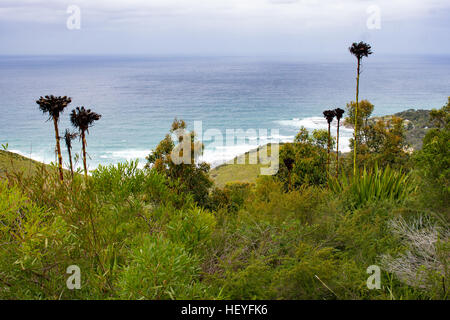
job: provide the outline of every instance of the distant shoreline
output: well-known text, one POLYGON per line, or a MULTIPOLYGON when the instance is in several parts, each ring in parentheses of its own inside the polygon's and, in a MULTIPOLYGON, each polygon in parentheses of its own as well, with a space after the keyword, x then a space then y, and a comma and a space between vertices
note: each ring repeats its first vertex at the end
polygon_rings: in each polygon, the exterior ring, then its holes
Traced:
MULTIPOLYGON (((430 110, 420 109, 407 109, 407 110, 393 114, 373 117, 370 119, 386 119, 393 116, 399 116, 406 120, 408 124, 406 139, 413 149, 417 149, 421 147, 421 142, 426 133, 430 110)), ((250 154, 253 154, 265 146, 264 144, 260 146, 254 146, 249 150, 234 156, 234 157, 227 160, 223 160, 223 162, 216 165, 210 163, 212 170, 218 170, 223 167, 233 164, 236 160, 236 159, 244 157, 250 154)), ((31 159, 36 162, 47 164, 49 163, 35 159, 15 150, 7 151, 27 159, 31 159)), ((279 143, 281 145, 287 143, 292 143, 292 141, 284 141, 279 143)), ((341 151, 342 155, 348 153, 348 151, 341 151)), ((304 118, 298 120, 311 119, 309 118, 304 118)), ((129 160, 135 160, 139 158, 129 160)), ((143 163, 141 163, 142 167, 143 163)))

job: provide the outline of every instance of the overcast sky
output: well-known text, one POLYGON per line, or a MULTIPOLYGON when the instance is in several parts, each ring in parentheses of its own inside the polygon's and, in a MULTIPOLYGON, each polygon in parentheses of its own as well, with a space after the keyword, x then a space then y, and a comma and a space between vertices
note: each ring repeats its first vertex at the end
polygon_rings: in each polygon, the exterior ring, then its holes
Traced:
POLYGON ((350 42, 362 40, 371 43, 378 53, 421 54, 450 54, 450 0, 221 0, 18 0, 0 0, 0 54, 148 54, 243 55, 292 55, 313 56, 345 54, 350 42), (75 5, 81 9, 81 29, 69 31, 66 20, 72 15, 66 12, 70 5, 75 5), (368 28, 367 21, 375 23, 377 7, 380 11, 381 29, 368 28), (372 5, 372 11, 366 12, 372 5))

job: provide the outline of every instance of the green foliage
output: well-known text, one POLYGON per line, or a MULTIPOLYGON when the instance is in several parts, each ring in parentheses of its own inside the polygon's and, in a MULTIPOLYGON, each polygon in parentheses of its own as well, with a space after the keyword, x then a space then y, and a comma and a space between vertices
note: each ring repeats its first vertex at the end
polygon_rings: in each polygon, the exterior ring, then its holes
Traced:
POLYGON ((120 297, 124 299, 194 299, 204 297, 204 287, 198 280, 200 272, 199 263, 197 259, 189 254, 181 245, 174 243, 167 239, 160 237, 143 236, 141 239, 136 240, 128 261, 118 277, 117 286, 120 291, 120 297))
POLYGON ((170 221, 167 226, 168 237, 174 242, 179 242, 184 245, 187 250, 191 253, 194 249, 199 250, 207 246, 209 243, 216 224, 215 217, 209 212, 201 208, 194 207, 184 211, 182 210, 177 212, 172 216, 170 221))
POLYGON ((186 198, 175 194, 171 191, 171 187, 177 188, 177 182, 170 182, 162 175, 155 170, 142 170, 138 168, 138 160, 129 162, 120 163, 115 166, 111 165, 106 167, 100 165, 97 169, 92 172, 91 186, 96 193, 112 198, 115 202, 126 201, 132 195, 141 194, 143 200, 154 203, 160 203, 163 201, 172 203, 178 207, 189 204, 189 202, 186 203, 186 198))
POLYGON ((0 250, 0 299, 39 299, 46 297, 58 298, 58 290, 63 290, 65 285, 64 266, 61 266, 61 259, 72 249, 71 240, 73 240, 70 226, 60 217, 44 208, 39 207, 31 203, 27 197, 23 195, 17 187, 8 186, 6 182, 0 181, 0 237, 1 241, 0 250))
POLYGON ((323 131, 314 131, 311 138, 308 132, 305 128, 301 128, 295 139, 294 143, 283 145, 280 149, 280 165, 278 173, 276 175, 284 184, 286 190, 290 190, 305 185, 322 185, 326 183, 326 175, 327 153, 325 146, 327 143, 327 133, 323 131))
MULTIPOLYGON (((422 149, 422 142, 425 136, 427 131, 430 127, 430 110, 425 110, 419 109, 417 110, 411 109, 405 111, 394 114, 397 117, 404 119, 406 123, 405 124, 406 144, 416 150, 422 149)), ((383 118, 388 118, 386 117, 380 117, 383 118)))
POLYGON ((368 171, 365 167, 361 175, 351 176, 342 175, 340 179, 329 179, 329 186, 336 194, 340 194, 347 198, 348 204, 351 207, 358 208, 370 202, 389 201, 395 201, 400 202, 405 200, 414 190, 414 184, 410 174, 406 174, 387 167, 383 169, 376 166, 368 171))
MULTIPOLYGON (((318 147, 325 149, 327 149, 328 143, 328 134, 327 130, 323 129, 315 129, 317 130, 313 130, 312 139, 312 143, 318 147)), ((334 137, 331 137, 330 142, 330 149, 331 151, 335 147, 336 141, 334 137)))
MULTIPOLYGON (((376 164, 381 166, 402 167, 406 165, 408 158, 406 139, 406 128, 403 119, 396 116, 391 116, 388 118, 370 118, 374 108, 373 104, 366 100, 361 100, 359 104, 357 123, 357 164, 360 168, 367 167, 372 167, 376 164)), ((347 113, 348 115, 345 119, 345 124, 350 127, 354 128, 356 102, 350 102, 347 106, 347 113)), ((354 138, 350 138, 350 144, 352 152, 354 148, 354 138)))
POLYGON ((304 186, 287 193, 283 192, 283 186, 279 181, 265 177, 261 177, 258 181, 257 187, 254 194, 250 197, 246 208, 252 219, 261 221, 265 220, 270 222, 277 221, 284 221, 290 218, 297 220, 301 223, 312 223, 315 216, 315 211, 320 202, 323 201, 325 191, 318 187, 310 186, 304 186))
MULTIPOLYGON (((207 226, 214 226, 214 219, 209 213, 189 211, 194 204, 192 197, 175 193, 166 178, 155 171, 138 169, 136 161, 115 166, 99 167, 87 181, 77 174, 71 182, 61 184, 55 172, 48 172, 43 168, 39 175, 27 177, 20 175, 11 175, 11 185, 16 185, 12 190, 20 189, 29 196, 30 203, 35 202, 37 208, 45 205, 46 209, 36 213, 43 213, 33 221, 33 225, 45 227, 42 221, 51 221, 44 213, 65 224, 56 228, 64 237, 70 237, 70 241, 59 244, 63 253, 54 245, 51 249, 54 254, 58 253, 58 257, 53 258, 52 263, 44 266, 42 270, 58 269, 58 276, 47 277, 44 271, 43 279, 51 279, 53 285, 46 290, 40 289, 41 298, 115 298, 123 296, 115 284, 129 256, 130 235, 137 238, 150 233, 168 234, 170 222, 175 226, 177 221, 182 221, 180 232, 184 239, 172 234, 173 240, 186 250, 200 250, 201 245, 208 242, 207 238, 211 231, 207 226), (69 291, 65 287, 65 268, 73 264, 80 266, 82 273, 83 285, 82 290, 69 291), (186 236, 186 227, 195 232, 186 236), (190 223, 195 224, 195 231, 191 227, 190 223)), ((14 262, 19 259, 11 255, 15 260, 8 265, 25 279, 21 286, 29 291, 35 282, 42 287, 33 275, 23 271, 14 262)), ((41 250, 28 253, 31 261, 39 262, 41 250)), ((1 247, 8 252, 21 243, 12 241, 1 247)), ((32 291, 28 297, 36 298, 32 291)))
POLYGON ((198 163, 197 159, 202 153, 204 146, 199 142, 195 140, 195 132, 190 132, 186 130, 186 123, 182 120, 175 119, 172 125, 170 132, 178 137, 178 144, 176 145, 169 134, 163 139, 147 158, 148 162, 146 168, 152 168, 169 178, 170 180, 180 182, 176 185, 178 193, 191 193, 194 197, 195 201, 202 205, 206 205, 208 201, 209 188, 213 185, 209 175, 210 165, 204 162, 198 163))
POLYGON ((408 158, 408 155, 405 151, 406 147, 405 140, 405 127, 402 119, 395 116, 386 121, 382 120, 378 120, 374 123, 371 123, 364 128, 365 143, 362 147, 361 153, 363 159, 362 163, 368 163, 372 165, 372 167, 375 162, 382 166, 391 165, 389 166, 404 167, 408 158))
POLYGON ((335 299, 336 295, 333 290, 329 287, 335 280, 337 276, 338 261, 334 254, 332 248, 320 248, 314 247, 305 243, 300 243, 297 247, 294 255, 286 260, 276 273, 273 281, 277 296, 277 298, 286 299, 335 299))
POLYGON ((419 168, 423 178, 422 191, 429 197, 433 197, 432 205, 438 205, 442 208, 448 208, 450 196, 450 96, 447 105, 438 110, 432 110, 431 115, 431 119, 437 127, 429 129, 423 141, 423 148, 415 154, 415 162, 419 168))
MULTIPOLYGON (((367 100, 361 100, 358 104, 357 121, 357 125, 358 135, 365 125, 366 126, 372 113, 374 109, 374 105, 367 100)), ((347 112, 346 110, 347 115, 344 122, 345 125, 354 128, 355 123, 356 105, 356 101, 351 101, 349 104, 348 102, 346 106, 347 112)))
MULTIPOLYGON (((22 167, 9 166, 2 172, 8 180, 0 182, 0 299, 388 299, 448 299, 448 262, 449 252, 447 207, 442 197, 448 190, 448 140, 447 112, 432 112, 437 129, 430 129, 422 151, 415 155, 417 170, 407 170, 406 164, 398 160, 402 126, 399 122, 368 122, 364 144, 376 164, 354 176, 342 174, 339 180, 326 177, 326 136, 322 130, 310 134, 302 127, 293 144, 282 145, 280 157, 280 173, 276 176, 259 176, 254 183, 232 183, 210 190, 206 182, 199 187, 205 192, 202 200, 193 193, 203 178, 194 174, 198 166, 172 167, 166 162, 176 144, 166 139, 149 158, 154 164, 142 170, 135 161, 109 166, 99 166, 86 180, 78 173, 71 179, 69 171, 61 183, 56 166, 37 166, 26 175, 22 167), (67 290, 65 268, 76 264, 82 269, 82 290, 67 290), (382 265, 381 290, 369 290, 366 285, 367 266, 382 265), (390 167, 390 153, 399 169, 390 167), (421 216, 427 224, 413 223, 421 216)), ((173 130, 185 127, 184 121, 175 121, 173 130)))
POLYGON ((243 205, 245 200, 251 192, 252 184, 246 183, 241 183, 238 182, 234 183, 227 183, 223 189, 218 188, 214 188, 211 193, 209 199, 209 203, 208 207, 214 210, 222 209, 226 209, 227 211, 234 212, 238 211, 243 205))

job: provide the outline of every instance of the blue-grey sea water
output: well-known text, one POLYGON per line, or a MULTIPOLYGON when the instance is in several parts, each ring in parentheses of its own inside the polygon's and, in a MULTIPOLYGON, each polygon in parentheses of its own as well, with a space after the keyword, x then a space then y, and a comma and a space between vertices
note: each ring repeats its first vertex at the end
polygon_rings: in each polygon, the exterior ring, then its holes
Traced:
MULTIPOLYGON (((90 168, 126 160, 139 158, 143 165, 145 157, 167 133, 172 121, 176 117, 186 120, 190 128, 195 120, 202 120, 203 130, 218 129, 225 135, 225 129, 278 129, 281 140, 291 141, 302 124, 310 129, 326 127, 321 112, 328 108, 345 107, 346 103, 355 99, 355 73, 356 61, 350 55, 348 60, 336 62, 304 61, 292 58, 184 57, 137 57, 91 56, 0 56, 0 144, 8 143, 10 150, 48 163, 55 160, 53 124, 39 110, 35 101, 40 95, 69 95, 74 101, 61 118, 60 133, 70 127, 69 116, 72 107, 84 105, 101 114, 102 118, 91 130, 87 138, 90 168)), ((359 98, 370 100, 375 106, 374 115, 385 115, 411 108, 438 108, 445 104, 450 93, 450 56, 378 57, 374 56, 363 60, 359 98)), ((209 148, 205 140, 206 151, 204 159, 214 164, 252 148, 251 143, 219 148, 209 148)), ((344 139, 352 134, 349 130, 343 130, 344 139)), ((80 152, 79 143, 75 141, 75 153, 80 152)))

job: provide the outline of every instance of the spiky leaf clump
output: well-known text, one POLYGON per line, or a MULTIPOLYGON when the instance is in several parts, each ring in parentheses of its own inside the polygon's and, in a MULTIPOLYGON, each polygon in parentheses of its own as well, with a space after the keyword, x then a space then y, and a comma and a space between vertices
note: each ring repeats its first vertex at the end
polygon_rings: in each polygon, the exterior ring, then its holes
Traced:
POLYGON ((65 130, 64 138, 67 148, 70 149, 72 148, 72 140, 74 140, 78 135, 78 134, 74 132, 70 132, 70 130, 68 129, 65 130))
POLYGON ((366 43, 361 41, 362 42, 356 43, 356 42, 351 45, 353 46, 349 47, 349 49, 350 53, 355 56, 358 60, 362 58, 363 57, 368 57, 368 55, 372 54, 371 47, 370 45, 366 43))
POLYGON ((329 179, 328 182, 330 189, 337 194, 347 193, 348 199, 348 205, 353 208, 358 208, 370 202, 375 203, 388 200, 389 201, 398 203, 404 201, 410 194, 416 190, 412 175, 401 171, 395 170, 389 167, 381 168, 376 165, 371 169, 364 169, 361 175, 343 176, 339 179, 329 179))
POLYGON ((78 107, 72 111, 70 116, 70 120, 73 126, 77 128, 81 131, 88 131, 88 130, 93 124, 93 123, 101 118, 101 115, 98 114, 94 112, 90 109, 86 109, 82 106, 83 107, 78 107))
POLYGON ((329 125, 332 122, 335 116, 334 110, 327 110, 323 112, 323 114, 326 119, 329 125))
POLYGON ((344 110, 340 108, 336 108, 335 110, 334 108, 334 112, 337 120, 340 121, 342 119, 343 115, 345 112, 344 110))
POLYGON ((44 97, 41 96, 39 100, 35 101, 39 105, 39 109, 44 113, 48 113, 49 115, 49 119, 58 119, 60 115, 64 110, 71 102, 72 101, 70 97, 64 96, 57 97, 52 95, 48 95, 44 97))

